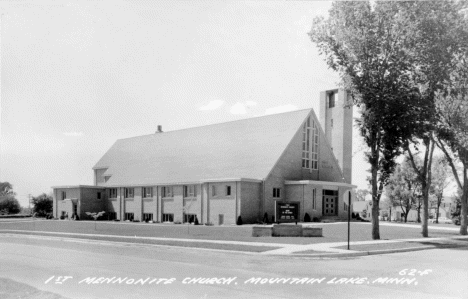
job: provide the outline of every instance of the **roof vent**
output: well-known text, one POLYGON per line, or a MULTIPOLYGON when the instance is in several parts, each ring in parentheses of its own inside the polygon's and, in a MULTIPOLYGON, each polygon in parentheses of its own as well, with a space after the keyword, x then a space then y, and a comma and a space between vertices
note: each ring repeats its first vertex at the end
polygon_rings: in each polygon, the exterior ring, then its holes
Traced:
POLYGON ((163 131, 162 130, 162 126, 160 125, 157 126, 157 131, 154 133, 162 133, 163 131))

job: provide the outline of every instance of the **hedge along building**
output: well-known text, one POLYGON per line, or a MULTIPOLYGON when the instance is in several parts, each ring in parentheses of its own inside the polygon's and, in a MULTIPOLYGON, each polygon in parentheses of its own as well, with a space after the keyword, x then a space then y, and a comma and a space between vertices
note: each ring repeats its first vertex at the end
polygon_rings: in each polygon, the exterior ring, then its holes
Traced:
POLYGON ((78 214, 81 219, 86 218, 86 212, 106 211, 108 219, 172 222, 192 222, 196 217, 200 223, 235 224, 240 215, 245 224, 264 219, 265 212, 271 221, 275 210, 275 201, 297 201, 301 203, 300 208, 301 221, 307 213, 311 218, 347 218, 347 205, 351 190, 357 186, 351 185, 352 161, 352 107, 346 104, 347 94, 341 90, 333 90, 320 93, 320 122, 312 109, 296 111, 162 133, 161 127, 155 134, 117 140, 93 168, 95 180, 93 186, 54 186, 54 216, 78 214))

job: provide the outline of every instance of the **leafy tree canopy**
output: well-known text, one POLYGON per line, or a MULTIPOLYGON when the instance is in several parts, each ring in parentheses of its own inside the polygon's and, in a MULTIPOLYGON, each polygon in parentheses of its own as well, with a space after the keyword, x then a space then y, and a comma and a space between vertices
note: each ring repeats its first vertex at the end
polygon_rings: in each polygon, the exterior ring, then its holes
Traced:
POLYGON ((44 193, 36 197, 33 197, 32 200, 34 206, 33 211, 38 216, 45 216, 53 211, 53 199, 51 195, 46 195, 48 194, 44 193))

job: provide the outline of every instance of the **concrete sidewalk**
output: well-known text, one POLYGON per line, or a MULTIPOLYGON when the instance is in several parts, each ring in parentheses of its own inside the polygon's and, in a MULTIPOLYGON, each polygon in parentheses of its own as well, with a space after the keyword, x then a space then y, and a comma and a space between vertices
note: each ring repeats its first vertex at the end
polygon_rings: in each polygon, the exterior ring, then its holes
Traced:
POLYGON ((97 234, 92 234, 57 232, 14 230, 0 230, 1 233, 18 236, 40 238, 59 239, 65 241, 80 242, 97 242, 101 244, 121 244, 127 246, 154 246, 194 248, 208 250, 254 254, 267 255, 290 256, 317 257, 347 257, 400 252, 430 249, 444 247, 463 247, 468 246, 468 236, 460 236, 444 238, 427 238, 407 239, 360 241, 356 241, 350 242, 350 250, 346 250, 347 242, 337 242, 309 244, 304 245, 296 244, 230 241, 197 239, 164 238, 156 237, 137 237, 97 234), (236 248, 232 251, 230 248, 236 248))

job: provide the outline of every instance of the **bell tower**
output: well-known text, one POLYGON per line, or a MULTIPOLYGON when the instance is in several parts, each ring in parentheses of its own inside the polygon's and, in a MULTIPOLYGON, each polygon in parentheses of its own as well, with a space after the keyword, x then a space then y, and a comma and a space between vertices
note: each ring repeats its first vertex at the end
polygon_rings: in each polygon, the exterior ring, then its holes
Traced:
POLYGON ((325 134, 326 139, 332 148, 333 153, 336 158, 341 169, 342 170, 345 181, 350 184, 352 177, 352 141, 353 135, 352 128, 353 110, 352 101, 349 99, 346 91, 342 89, 336 89, 332 90, 322 91, 320 94, 320 122, 325 134))

